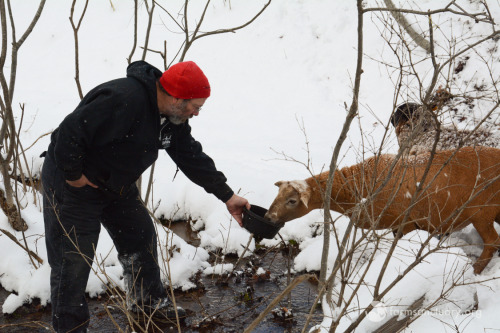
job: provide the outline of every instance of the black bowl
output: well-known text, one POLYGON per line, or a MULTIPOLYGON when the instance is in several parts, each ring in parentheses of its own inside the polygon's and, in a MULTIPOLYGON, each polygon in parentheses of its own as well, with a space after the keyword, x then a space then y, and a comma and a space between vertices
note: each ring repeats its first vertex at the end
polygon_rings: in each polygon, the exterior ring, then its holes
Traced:
POLYGON ((249 211, 244 207, 243 216, 243 227, 253 234, 256 239, 263 238, 272 239, 278 232, 284 224, 276 224, 264 218, 267 211, 267 209, 258 206, 252 205, 249 211))

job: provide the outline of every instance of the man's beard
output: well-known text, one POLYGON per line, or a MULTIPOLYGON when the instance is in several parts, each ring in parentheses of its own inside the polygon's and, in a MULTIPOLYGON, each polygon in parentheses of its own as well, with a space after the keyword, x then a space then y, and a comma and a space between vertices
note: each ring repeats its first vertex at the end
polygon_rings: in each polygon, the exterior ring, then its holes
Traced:
POLYGON ((171 115, 167 115, 170 122, 176 125, 179 125, 187 121, 189 118, 184 115, 186 108, 186 106, 187 102, 185 101, 179 106, 174 108, 171 115))
POLYGON ((176 115, 172 115, 174 116, 168 116, 169 121, 174 124, 177 125, 179 125, 187 121, 188 119, 188 118, 176 115))

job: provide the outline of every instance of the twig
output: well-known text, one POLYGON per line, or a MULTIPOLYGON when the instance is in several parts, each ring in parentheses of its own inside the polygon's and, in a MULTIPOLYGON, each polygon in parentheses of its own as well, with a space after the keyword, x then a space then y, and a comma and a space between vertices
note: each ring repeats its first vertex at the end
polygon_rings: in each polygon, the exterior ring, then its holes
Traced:
POLYGON ((416 44, 424 49, 428 53, 430 53, 430 46, 428 41, 424 38, 423 38, 421 34, 417 32, 413 28, 408 22, 401 12, 397 11, 397 10, 392 0, 383 0, 389 10, 390 8, 390 12, 401 27, 402 27, 406 30, 410 37, 414 40, 416 44))
POLYGON ((144 202, 147 204, 149 197, 150 194, 152 189, 153 179, 155 167, 156 162, 155 162, 151 165, 150 172, 148 183, 145 197, 144 202))
POLYGON ((236 32, 236 31, 244 28, 254 22, 265 10, 271 3, 272 0, 269 0, 257 14, 247 22, 242 25, 233 28, 225 29, 220 29, 213 31, 201 34, 193 38, 192 41, 209 35, 225 33, 232 32, 232 33, 236 32))
POLYGON ((83 94, 80 81, 79 74, 79 49, 78 32, 79 30, 87 9, 89 0, 86 0, 84 8, 80 18, 77 25, 75 25, 74 18, 74 13, 75 5, 77 0, 73 0, 69 19, 73 30, 74 35, 75 53, 75 80, 80 98, 83 99, 83 94))
POLYGON ((170 12, 154 0, 153 2, 158 5, 161 9, 165 11, 168 15, 182 31, 184 35, 184 41, 176 56, 174 57, 172 61, 176 58, 179 53, 181 54, 179 61, 184 61, 186 55, 188 51, 194 42, 198 39, 211 35, 231 32, 234 33, 239 30, 244 28, 254 22, 264 11, 270 4, 272 0, 269 0, 257 14, 252 18, 248 21, 242 25, 233 28, 223 29, 219 29, 212 31, 204 33, 198 34, 205 16, 210 0, 207 0, 203 11, 193 33, 190 36, 188 21, 188 2, 187 0, 184 2, 184 6, 183 25, 178 22, 170 13, 170 12))
POLYGON ((143 51, 142 60, 145 60, 147 52, 149 41, 152 23, 153 15, 155 7, 156 2, 154 1, 152 1, 152 5, 150 10, 148 12, 148 24, 146 32, 145 42, 143 51))
POLYGON ((238 259, 233 268, 233 269, 230 274, 229 273, 226 279, 225 282, 227 282, 234 271, 236 271, 240 264, 244 256, 250 245, 254 235, 252 234, 250 234, 250 236, 246 246, 245 247, 241 255, 238 259))
POLYGON ((295 278, 283 291, 280 295, 279 295, 267 306, 265 310, 261 312, 259 316, 244 330, 244 333, 251 333, 255 328, 273 308, 287 295, 299 284, 305 280, 311 278, 316 279, 316 276, 312 274, 305 274, 295 278))
POLYGON ((35 259, 41 264, 43 264, 43 259, 40 258, 37 254, 30 250, 19 242, 13 234, 12 235, 9 231, 0 228, 0 231, 3 233, 13 241, 24 250, 31 256, 35 259))
POLYGON ((123 331, 119 325, 117 323, 111 314, 107 306, 105 305, 104 304, 104 308, 109 317, 113 324, 117 329, 119 332, 123 332, 123 331))
POLYGON ((462 16, 466 16, 478 21, 489 23, 492 23, 492 18, 487 16, 483 12, 477 13, 472 14, 465 11, 463 9, 456 5, 455 0, 449 3, 445 8, 434 10, 424 11, 405 9, 398 9, 396 10, 382 7, 378 7, 368 8, 363 9, 364 13, 373 11, 382 12, 388 12, 386 11, 394 12, 410 14, 421 15, 425 16, 448 12, 454 14, 462 16), (454 4, 458 8, 462 11, 457 11, 449 8, 454 4))
POLYGON ((340 135, 338 140, 335 146, 333 154, 331 159, 329 176, 326 184, 324 196, 324 213, 325 217, 324 232, 324 242, 321 262, 320 283, 325 283, 326 275, 328 256, 328 252, 330 241, 330 224, 332 220, 330 212, 331 195, 334 177, 337 167, 337 162, 340 150, 346 138, 352 122, 358 111, 358 102, 361 80, 363 51, 363 15, 362 2, 361 0, 357 0, 358 14, 358 31, 357 58, 357 63, 355 77, 353 96, 352 102, 340 135))
POLYGON ((12 101, 13 99, 17 69, 17 55, 20 48, 25 41, 31 33, 39 19, 42 13, 46 0, 41 0, 38 8, 30 24, 24 33, 18 41, 16 41, 15 32, 15 28, 14 21, 10 4, 10 0, 8 2, 7 1, 11 23, 12 33, 13 37, 12 48, 12 53, 11 58, 12 58, 10 79, 9 88, 10 100, 12 101))
POLYGON ((128 64, 130 64, 137 45, 137 39, 138 19, 138 0, 134 0, 134 31, 133 44, 132 49, 128 58, 128 64))
POLYGON ((48 135, 51 135, 52 134, 52 130, 51 132, 48 132, 41 135, 31 144, 28 148, 24 149, 24 152, 28 151, 31 148, 42 138, 48 135))

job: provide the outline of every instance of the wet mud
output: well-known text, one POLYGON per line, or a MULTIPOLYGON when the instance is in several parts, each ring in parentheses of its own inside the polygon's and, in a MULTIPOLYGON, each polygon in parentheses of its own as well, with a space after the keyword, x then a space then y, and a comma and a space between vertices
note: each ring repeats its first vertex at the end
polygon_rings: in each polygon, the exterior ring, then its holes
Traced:
MULTIPOLYGON (((246 258, 240 262, 236 273, 229 276, 209 276, 197 275, 194 279, 198 287, 187 292, 175 291, 176 303, 186 309, 188 315, 181 325, 181 332, 241 332, 288 286, 288 280, 294 276, 288 276, 288 262, 298 252, 294 244, 278 248, 257 250, 250 258, 246 258), (260 266, 264 270, 256 271, 260 266)), ((253 332, 271 333, 276 332, 301 332, 306 321, 317 294, 317 284, 311 280, 300 284, 276 306, 274 313, 269 313, 253 332)), ((96 298, 87 298, 91 315, 88 332, 141 332, 141 330, 128 325, 127 317, 119 307, 114 306, 114 300, 106 295, 96 298)), ((8 315, 0 314, 0 332, 51 332, 51 306, 41 306, 35 301, 18 309, 14 314, 8 315)), ((197 238, 186 223, 175 223, 170 226, 174 232, 190 243, 196 245, 197 238)), ((315 308, 308 328, 319 323, 322 318, 321 309, 315 308)), ((159 329, 150 332, 177 332, 177 326, 165 324, 159 329)), ((9 292, 2 288, 0 292, 0 307, 9 293, 9 292)), ((224 263, 236 263, 238 258, 234 256, 225 256, 224 263)), ((210 258, 215 263, 221 263, 222 259, 215 252, 210 258)))

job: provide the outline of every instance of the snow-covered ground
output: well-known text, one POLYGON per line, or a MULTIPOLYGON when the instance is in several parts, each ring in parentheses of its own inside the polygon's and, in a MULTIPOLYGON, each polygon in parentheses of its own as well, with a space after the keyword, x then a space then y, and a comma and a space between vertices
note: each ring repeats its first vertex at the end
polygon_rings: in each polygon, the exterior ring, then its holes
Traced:
MULTIPOLYGON (((227 177, 230 186, 254 204, 268 207, 277 193, 275 181, 307 178, 310 174, 303 164, 284 160, 284 155, 309 165, 315 174, 327 169, 346 114, 346 104, 350 106, 356 62, 356 1, 295 0, 291 1, 274 1, 256 21, 238 32, 209 36, 196 41, 185 58, 196 61, 210 80, 212 92, 199 117, 191 120, 193 134, 227 177)), ((408 332, 457 332, 451 325, 456 325, 461 332, 482 332, 488 329, 500 329, 500 259, 495 257, 480 276, 473 275, 470 266, 481 249, 481 241, 474 229, 466 228, 454 242, 467 245, 431 255, 399 283, 384 299, 384 305, 361 324, 360 332, 369 331, 382 323, 387 314, 425 295, 424 305, 431 304, 452 280, 461 282, 445 302, 434 307, 433 313, 425 313, 409 327, 408 332), (474 302, 476 294, 479 311, 463 314, 474 302)), ((43 160, 39 156, 48 146, 49 134, 79 102, 74 76, 74 40, 69 18, 71 1, 48 1, 36 27, 20 50, 14 105, 19 116, 19 102, 25 105, 24 120, 20 135, 33 173, 39 173, 43 160)), ((198 270, 206 273, 227 271, 225 266, 209 267, 208 251, 216 249, 241 254, 250 234, 232 221, 224 205, 179 174, 173 181, 175 166, 165 153, 161 153, 156 165, 153 200, 147 204, 156 209, 156 215, 177 219, 189 216, 196 220, 195 228, 200 229, 201 247, 195 248, 162 228, 158 230, 161 243, 181 249, 170 259, 170 277, 175 287, 188 289, 194 286, 189 280, 198 270)), ((360 110, 341 153, 340 166, 350 165, 379 148, 394 104, 397 58, 382 35, 396 47, 397 39, 384 30, 380 19, 387 14, 366 13, 364 28, 364 60, 360 99, 360 110)), ((134 15, 132 0, 91 1, 79 32, 80 78, 84 93, 104 81, 124 76, 133 42, 134 15)), ((38 297, 44 305, 49 301, 49 268, 46 258, 43 222, 40 205, 36 205, 32 193, 22 198, 22 213, 29 226, 26 236, 29 247, 44 260, 44 264, 36 270, 24 251, 4 235, 0 236, 0 284, 13 292, 4 303, 3 312, 11 313, 25 302, 38 297)), ((469 57, 463 71, 454 74, 452 93, 491 93, 491 81, 500 78, 500 52, 495 41, 487 41, 461 57, 469 57), (480 91, 473 86, 485 86, 480 91)), ((323 237, 313 233, 324 218, 316 211, 289 223, 281 231, 282 237, 299 241, 301 251, 294 263, 295 272, 319 270, 323 237)), ((444 14, 433 16, 437 53, 444 62, 452 43, 458 41, 455 51, 492 32, 492 25, 444 14)), ((209 5, 201 30, 207 31, 238 26, 252 18, 266 1, 218 0, 209 5)), ((149 48, 162 51, 167 40, 169 63, 181 45, 183 36, 164 11, 156 6, 149 48)), ((387 271, 387 281, 392 281, 412 260, 411 254, 419 245, 414 242, 426 234, 417 231, 403 238, 387 271)), ((103 228, 97 251, 108 276, 121 287, 121 269, 109 236, 103 228)), ((12 2, 18 37, 25 30, 38 5, 36 0, 12 2)), ((358 292, 359 306, 366 307, 372 299, 370 293, 385 256, 377 255, 365 279, 366 287, 358 292)), ((449 2, 444 0, 394 1, 399 6, 423 10, 441 8, 449 2)), ((432 65, 430 61, 417 62, 427 55, 418 47, 412 54, 425 87, 430 80, 432 65)), ((486 99, 475 102, 474 116, 461 122, 451 119, 459 127, 470 126, 495 103, 486 99)), ((404 80, 401 95, 418 101, 418 81, 410 76, 404 80)), ((104 292, 103 273, 91 275, 86 291, 93 295, 104 292)), ((140 0, 139 46, 143 44, 147 20, 144 5, 140 0)), ((408 15, 418 32, 428 30, 427 18, 408 15)), ((189 2, 192 27, 203 9, 201 2, 189 2)), ((384 143, 384 152, 393 153, 398 149, 394 133, 389 129, 389 140, 384 143)), ((183 1, 161 1, 178 18, 183 1)), ((461 0, 459 5, 471 11, 483 10, 479 1, 461 0)), ((158 54, 149 52, 145 60, 162 69, 164 63, 158 54)), ((500 2, 488 1, 489 9, 495 19, 500 21, 500 2)), ((345 329, 356 316, 355 311, 342 319, 339 330, 345 329)), ((347 219, 341 217, 335 226, 341 234, 345 229, 347 219)), ((499 111, 495 111, 487 125, 498 124, 499 111)), ((14 232, 2 214, 0 227, 14 232)), ((367 0, 365 6, 383 7, 382 3, 367 0)), ((133 60, 139 60, 143 49, 137 48, 133 60)), ((275 245, 279 240, 265 240, 264 245, 275 245)), ((336 249, 332 246, 330 258, 335 258, 336 249)), ((78 4, 76 14, 81 13, 83 3, 78 4)), ((325 307, 325 325, 330 315, 325 307)), ((397 104, 407 99, 399 97, 397 104)))

